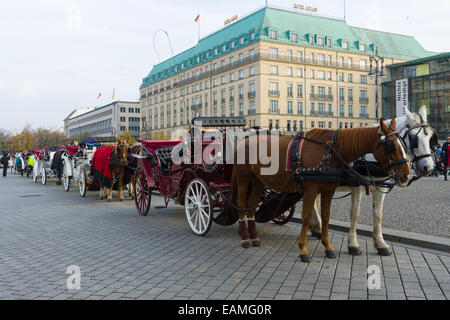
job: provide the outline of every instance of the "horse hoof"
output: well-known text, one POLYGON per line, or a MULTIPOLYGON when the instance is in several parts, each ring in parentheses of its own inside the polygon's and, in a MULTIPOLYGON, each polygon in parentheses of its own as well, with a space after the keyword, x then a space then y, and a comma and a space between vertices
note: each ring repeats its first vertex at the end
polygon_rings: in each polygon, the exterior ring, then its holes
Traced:
POLYGON ((250 248, 251 246, 251 241, 249 240, 242 240, 241 243, 242 247, 245 248, 250 248))
POLYGON ((253 247, 261 247, 261 241, 258 239, 252 239, 251 242, 253 247))
POLYGON ((378 254, 382 256, 390 256, 391 254, 391 252, 386 248, 377 248, 378 254))
POLYGON ((312 231, 311 232, 312 237, 314 237, 318 239, 321 239, 321 233, 312 231))
POLYGON ((311 262, 312 259, 311 258, 309 255, 300 255, 300 258, 302 262, 307 263, 311 262))
POLYGON ((124 201, 123 197, 121 200, 120 198, 120 201, 124 201))
POLYGON ((326 249, 325 254, 327 258, 336 258, 336 256, 333 250, 327 251, 326 249))
POLYGON ((349 247, 348 249, 349 255, 357 256, 362 254, 362 252, 360 248, 358 247, 349 247))

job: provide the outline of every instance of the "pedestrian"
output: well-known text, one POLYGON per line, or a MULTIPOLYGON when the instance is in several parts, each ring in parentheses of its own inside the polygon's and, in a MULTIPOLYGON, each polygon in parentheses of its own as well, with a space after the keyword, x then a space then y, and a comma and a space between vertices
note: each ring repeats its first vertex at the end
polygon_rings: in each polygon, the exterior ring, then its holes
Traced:
POLYGON ((6 177, 7 175, 8 166, 9 160, 9 155, 6 153, 4 153, 2 158, 0 159, 2 160, 0 160, 3 165, 3 177, 6 177))
POLYGON ((442 154, 440 160, 441 164, 442 163, 444 171, 444 177, 445 181, 448 181, 448 167, 450 163, 450 135, 447 139, 447 142, 443 144, 442 149, 442 154))
POLYGON ((440 159, 442 155, 442 149, 439 143, 436 145, 435 154, 435 166, 433 170, 433 175, 437 177, 439 177, 439 176, 441 169, 441 164, 440 159))

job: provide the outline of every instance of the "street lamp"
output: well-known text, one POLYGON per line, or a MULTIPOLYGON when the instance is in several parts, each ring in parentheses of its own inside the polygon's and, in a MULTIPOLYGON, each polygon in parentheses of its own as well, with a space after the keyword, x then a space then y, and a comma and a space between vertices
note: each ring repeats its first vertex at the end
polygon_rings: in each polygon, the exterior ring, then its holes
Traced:
POLYGON ((375 51, 376 56, 371 56, 369 57, 370 61, 370 68, 368 76, 371 78, 375 77, 376 91, 376 117, 377 121, 378 121, 380 117, 379 102, 379 92, 378 88, 379 84, 379 78, 384 79, 386 76, 384 72, 384 58, 380 57, 377 55, 377 51, 375 51), (373 67, 373 63, 375 63, 375 70, 373 67))

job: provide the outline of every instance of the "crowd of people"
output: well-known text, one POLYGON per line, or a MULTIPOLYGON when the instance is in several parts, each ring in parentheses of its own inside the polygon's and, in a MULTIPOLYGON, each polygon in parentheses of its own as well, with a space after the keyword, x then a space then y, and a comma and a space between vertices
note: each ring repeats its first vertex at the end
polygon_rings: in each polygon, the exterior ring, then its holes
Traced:
POLYGON ((450 137, 449 137, 447 142, 442 145, 442 148, 439 143, 435 149, 435 163, 436 163, 435 167, 433 171, 433 175, 437 177, 441 174, 445 175, 444 176, 444 180, 448 182, 448 169, 450 165, 450 137))

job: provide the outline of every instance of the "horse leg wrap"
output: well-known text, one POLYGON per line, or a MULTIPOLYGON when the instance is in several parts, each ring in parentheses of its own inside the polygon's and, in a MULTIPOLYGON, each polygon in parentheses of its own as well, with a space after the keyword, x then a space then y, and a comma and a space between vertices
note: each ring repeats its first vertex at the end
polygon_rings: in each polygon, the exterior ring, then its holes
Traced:
POLYGON ((248 220, 248 231, 251 239, 256 239, 258 238, 258 234, 257 233, 255 220, 248 220))
POLYGON ((242 247, 247 248, 248 248, 251 246, 251 242, 249 239, 249 235, 247 229, 246 222, 245 220, 241 220, 240 222, 239 220, 239 234, 241 238, 241 243, 242 247))

